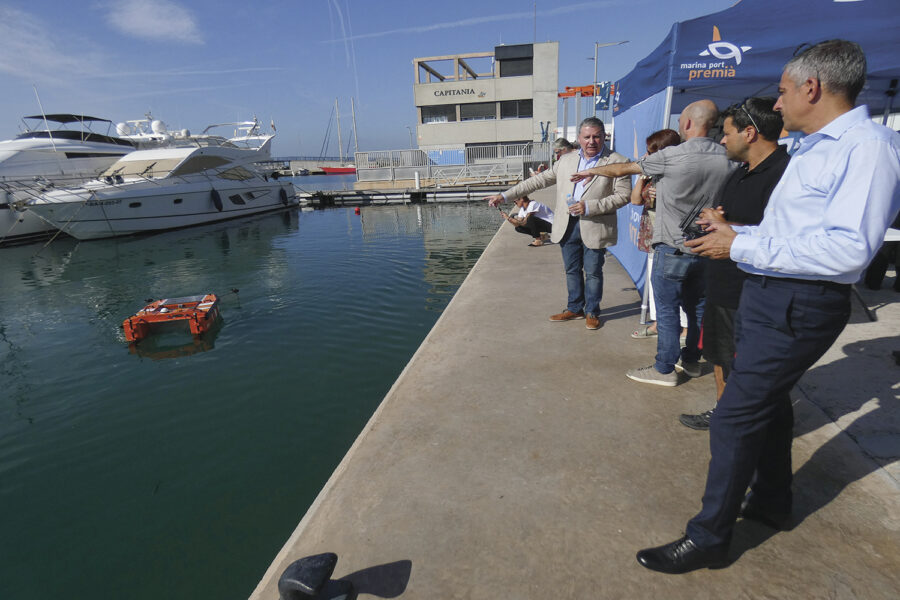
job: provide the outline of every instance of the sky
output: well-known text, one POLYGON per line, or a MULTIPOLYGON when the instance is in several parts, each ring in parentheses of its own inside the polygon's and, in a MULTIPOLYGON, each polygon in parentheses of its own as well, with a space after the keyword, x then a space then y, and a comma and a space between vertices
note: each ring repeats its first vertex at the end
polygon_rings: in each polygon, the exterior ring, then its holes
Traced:
MULTIPOLYGON (((413 101, 413 58, 493 50, 495 45, 559 41, 559 87, 589 85, 594 81, 594 44, 628 40, 627 44, 599 48, 598 80, 618 80, 662 41, 673 23, 727 9, 736 0, 457 0, 438 2, 423 0, 0 0, 0 139, 8 139, 21 131, 21 116, 39 114, 38 96, 46 113, 63 112, 86 114, 118 122, 142 118, 148 111, 172 130, 202 131, 209 124, 258 118, 267 125, 274 121, 277 131, 272 153, 276 156, 320 156, 336 97, 339 101, 344 144, 347 148, 351 127, 350 103, 354 101, 360 151, 409 148, 409 128, 415 131, 416 113, 413 101)), ((338 154, 334 132, 327 143, 328 155, 338 154)))

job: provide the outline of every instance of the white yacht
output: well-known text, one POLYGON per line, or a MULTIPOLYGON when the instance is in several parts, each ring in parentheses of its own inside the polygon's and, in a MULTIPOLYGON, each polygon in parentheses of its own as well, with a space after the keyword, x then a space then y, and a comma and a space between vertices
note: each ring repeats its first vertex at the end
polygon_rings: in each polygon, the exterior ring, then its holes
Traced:
POLYGON ((73 237, 84 240, 128 235, 183 227, 224 220, 297 205, 294 188, 290 182, 280 183, 262 175, 252 165, 260 159, 257 151, 239 148, 232 143, 214 138, 192 138, 191 146, 139 150, 126 155, 106 169, 99 177, 78 187, 46 191, 28 204, 28 209, 73 237))
POLYGON ((17 241, 25 241, 45 235, 54 228, 22 208, 22 204, 37 191, 56 185, 73 185, 93 177, 123 156, 136 149, 133 141, 109 135, 109 130, 112 124, 109 120, 83 115, 67 114, 49 114, 24 117, 25 131, 13 139, 0 142, 0 244, 17 241), (98 133, 91 129, 107 124, 107 133, 98 133), (25 188, 26 194, 16 193, 25 188))

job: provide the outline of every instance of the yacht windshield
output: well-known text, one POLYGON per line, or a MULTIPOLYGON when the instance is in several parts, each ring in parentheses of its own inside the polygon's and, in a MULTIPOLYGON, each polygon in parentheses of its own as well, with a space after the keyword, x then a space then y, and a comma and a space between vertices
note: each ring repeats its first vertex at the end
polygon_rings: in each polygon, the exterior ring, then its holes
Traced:
POLYGON ((123 160, 120 160, 113 164, 100 174, 100 177, 115 176, 139 176, 157 178, 162 178, 168 176, 172 170, 182 161, 176 158, 174 159, 123 160))

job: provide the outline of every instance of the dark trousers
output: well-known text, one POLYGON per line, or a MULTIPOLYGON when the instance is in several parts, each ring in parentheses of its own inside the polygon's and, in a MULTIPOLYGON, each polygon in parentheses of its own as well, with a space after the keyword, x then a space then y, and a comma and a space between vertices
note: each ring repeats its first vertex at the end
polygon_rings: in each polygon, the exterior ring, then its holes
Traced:
POLYGON ((534 213, 531 213, 527 215, 524 225, 516 226, 515 229, 517 232, 529 235, 537 239, 543 231, 549 233, 552 229, 552 224, 540 218, 536 217, 534 213))
POLYGON ((791 455, 793 416, 789 393, 799 379, 828 349, 846 325, 850 314, 850 287, 752 276, 744 282, 736 323, 736 354, 731 375, 713 414, 710 426, 710 460, 702 511, 687 524, 687 534, 699 547, 708 548, 730 543, 733 528, 748 487, 754 507, 771 514, 790 514, 792 500, 791 485, 792 478, 791 455))

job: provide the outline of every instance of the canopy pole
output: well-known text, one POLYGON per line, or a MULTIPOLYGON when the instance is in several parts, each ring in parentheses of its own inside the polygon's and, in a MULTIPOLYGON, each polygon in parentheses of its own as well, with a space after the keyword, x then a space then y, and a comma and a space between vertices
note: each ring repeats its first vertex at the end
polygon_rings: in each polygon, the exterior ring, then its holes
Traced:
POLYGON ((897 79, 891 80, 889 89, 885 93, 888 98, 887 101, 884 113, 883 114, 882 125, 886 126, 887 122, 892 110, 893 100, 896 94, 898 81, 897 79))
POLYGON ((671 116, 671 111, 674 89, 671 85, 666 88, 666 95, 664 113, 663 117, 663 121, 661 125, 661 129, 665 129, 669 128, 669 123, 671 116))

